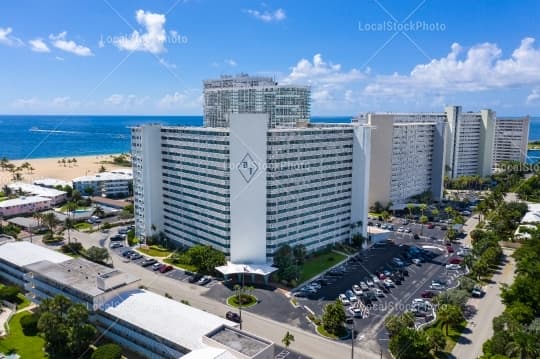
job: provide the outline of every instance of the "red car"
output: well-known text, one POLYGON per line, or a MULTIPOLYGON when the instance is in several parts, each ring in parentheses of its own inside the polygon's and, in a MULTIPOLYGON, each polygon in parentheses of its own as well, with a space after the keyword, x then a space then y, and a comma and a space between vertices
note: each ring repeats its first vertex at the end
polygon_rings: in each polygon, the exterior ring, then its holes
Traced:
POLYGON ((446 246, 448 253, 453 253, 454 251, 453 247, 450 245, 448 245, 446 246))
POLYGON ((458 257, 452 257, 454 258, 450 258, 448 262, 450 264, 461 264, 463 261, 464 260, 458 257))
POLYGON ((435 226, 431 223, 430 222, 427 226, 428 229, 433 229, 434 227, 435 226))
POLYGON ((164 265, 162 266, 161 266, 159 270, 161 274, 162 273, 165 273, 172 270, 174 268, 170 265, 164 265))
POLYGON ((424 298, 433 298, 436 294, 435 292, 431 291, 425 291, 421 293, 421 297, 424 298))

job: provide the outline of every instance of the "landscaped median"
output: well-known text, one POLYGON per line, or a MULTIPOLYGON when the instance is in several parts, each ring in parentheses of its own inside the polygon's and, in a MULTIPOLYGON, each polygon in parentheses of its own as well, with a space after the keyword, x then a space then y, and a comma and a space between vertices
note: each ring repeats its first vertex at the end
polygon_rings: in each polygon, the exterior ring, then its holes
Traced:
POLYGON ((170 256, 173 252, 172 250, 156 245, 153 245, 149 246, 142 246, 136 249, 140 252, 152 257, 158 257, 162 258, 170 256))

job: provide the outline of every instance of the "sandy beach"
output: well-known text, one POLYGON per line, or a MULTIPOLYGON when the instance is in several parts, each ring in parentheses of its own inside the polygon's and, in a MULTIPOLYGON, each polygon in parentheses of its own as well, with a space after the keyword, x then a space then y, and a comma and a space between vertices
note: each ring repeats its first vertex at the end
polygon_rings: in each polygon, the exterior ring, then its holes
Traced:
MULTIPOLYGON (((102 165, 108 170, 122 167, 114 165, 110 163, 102 163, 105 161, 112 161, 112 155, 94 155, 90 156, 69 157, 69 159, 75 158, 78 162, 69 164, 59 164, 58 161, 68 157, 47 158, 22 160, 14 160, 9 162, 19 167, 23 162, 28 162, 35 169, 31 172, 24 170, 21 173, 23 182, 31 183, 35 180, 46 178, 54 178, 62 180, 69 181, 77 177, 98 173, 102 165)), ((0 170, 0 185, 4 185, 13 181, 11 173, 7 171, 0 170)))

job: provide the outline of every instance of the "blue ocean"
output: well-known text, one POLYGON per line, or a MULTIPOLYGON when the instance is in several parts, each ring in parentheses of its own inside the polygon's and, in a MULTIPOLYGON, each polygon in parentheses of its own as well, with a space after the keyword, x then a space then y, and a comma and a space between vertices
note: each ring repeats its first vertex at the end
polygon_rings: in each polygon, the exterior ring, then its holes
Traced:
MULTIPOLYGON (((202 125, 202 116, 45 116, 23 115, 19 116, 5 115, 0 117, 0 158, 4 156, 12 160, 23 159, 93 155, 127 152, 130 150, 130 131, 129 127, 146 123, 158 123, 170 125, 197 126, 202 125)), ((531 118, 529 140, 540 140, 540 117, 531 118)), ((349 122, 352 116, 337 117, 313 117, 312 122, 349 122)), ((529 151, 529 160, 532 162, 540 159, 540 151, 529 151)))

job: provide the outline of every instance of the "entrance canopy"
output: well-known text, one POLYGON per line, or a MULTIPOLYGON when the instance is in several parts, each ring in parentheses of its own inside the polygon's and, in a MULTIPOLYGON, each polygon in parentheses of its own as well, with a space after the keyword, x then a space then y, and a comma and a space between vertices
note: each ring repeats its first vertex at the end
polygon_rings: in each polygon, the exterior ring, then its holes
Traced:
POLYGON ((227 262, 226 266, 220 266, 215 268, 216 270, 224 275, 239 274, 254 274, 266 276, 279 269, 277 268, 263 264, 238 264, 227 262))

